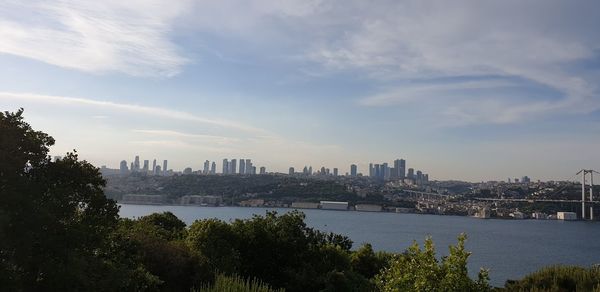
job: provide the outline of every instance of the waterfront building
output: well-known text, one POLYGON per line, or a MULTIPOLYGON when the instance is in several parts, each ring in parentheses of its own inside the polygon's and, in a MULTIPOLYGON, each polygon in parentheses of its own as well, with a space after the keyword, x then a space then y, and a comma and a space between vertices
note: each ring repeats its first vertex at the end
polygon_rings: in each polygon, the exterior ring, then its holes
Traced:
POLYGON ((347 210, 348 208, 348 202, 332 201, 320 201, 320 203, 321 209, 338 210, 347 210))
POLYGON ((563 220, 568 221, 577 220, 577 214, 574 212, 557 212, 557 216, 556 214, 558 220, 563 220))
POLYGON ((374 212, 378 212, 382 211, 382 207, 381 205, 369 204, 356 204, 355 206, 355 210, 357 211, 374 212))

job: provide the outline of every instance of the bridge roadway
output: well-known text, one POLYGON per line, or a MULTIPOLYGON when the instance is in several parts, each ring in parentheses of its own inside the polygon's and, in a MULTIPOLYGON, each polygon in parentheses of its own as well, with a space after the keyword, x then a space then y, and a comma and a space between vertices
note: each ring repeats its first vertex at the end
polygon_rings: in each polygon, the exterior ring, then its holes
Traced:
MULTIPOLYGON (((527 202, 531 203, 538 202, 546 202, 565 203, 581 203, 581 200, 567 200, 545 199, 511 199, 489 198, 474 198, 475 200, 484 201, 492 201, 513 202, 527 202)), ((592 203, 595 204, 600 204, 600 201, 585 201, 586 204, 592 203)))

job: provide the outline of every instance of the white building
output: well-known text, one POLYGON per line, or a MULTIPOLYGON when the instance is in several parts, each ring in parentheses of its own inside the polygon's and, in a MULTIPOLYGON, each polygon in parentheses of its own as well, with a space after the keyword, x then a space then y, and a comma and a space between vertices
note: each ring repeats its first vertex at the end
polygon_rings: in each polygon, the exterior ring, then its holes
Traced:
POLYGON ((557 219, 559 220, 563 220, 568 221, 577 220, 577 214, 574 212, 557 212, 557 219))
POLYGON ((292 208, 303 209, 316 209, 319 207, 319 203, 309 202, 292 202, 291 206, 292 208))
POLYGON ((321 209, 340 210, 348 210, 348 202, 330 201, 320 201, 321 209))

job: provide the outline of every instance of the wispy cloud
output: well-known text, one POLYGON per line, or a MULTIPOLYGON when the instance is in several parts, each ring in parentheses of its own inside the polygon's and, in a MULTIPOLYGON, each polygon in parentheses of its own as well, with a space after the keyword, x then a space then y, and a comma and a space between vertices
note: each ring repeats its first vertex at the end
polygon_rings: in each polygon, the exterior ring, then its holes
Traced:
POLYGON ((95 107, 129 112, 147 114, 156 117, 187 121, 201 123, 221 127, 239 130, 251 133, 265 133, 268 131, 258 128, 226 120, 208 118, 185 112, 161 108, 107 101, 103 101, 74 97, 47 95, 24 93, 0 92, 0 99, 25 100, 55 104, 74 105, 95 107))
POLYGON ((230 144, 241 140, 238 138, 214 135, 196 134, 170 130, 164 130, 134 129, 133 132, 138 133, 144 134, 152 136, 162 136, 180 138, 190 138, 218 144, 230 144))
POLYGON ((176 47, 170 40, 168 34, 173 22, 187 7, 187 1, 164 1, 160 0, 140 1, 120 1, 116 0, 96 1, 10 1, 0 4, 0 52, 34 59, 54 65, 95 73, 116 71, 138 76, 170 76, 178 73, 182 65, 186 63, 186 59, 180 55, 176 47))

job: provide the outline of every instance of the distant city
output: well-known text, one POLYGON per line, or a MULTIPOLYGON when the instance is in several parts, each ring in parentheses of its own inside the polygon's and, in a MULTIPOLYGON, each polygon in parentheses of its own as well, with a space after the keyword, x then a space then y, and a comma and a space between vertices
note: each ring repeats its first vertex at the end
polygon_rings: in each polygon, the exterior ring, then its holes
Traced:
MULTIPOLYGON (((111 169, 104 166, 101 167, 103 173, 112 175, 117 174, 125 175, 133 173, 143 173, 148 175, 169 176, 178 174, 189 175, 214 175, 218 174, 225 175, 245 175, 268 174, 265 165, 258 168, 253 163, 251 159, 223 159, 221 165, 220 172, 217 172, 217 162, 206 160, 203 165, 202 169, 193 170, 191 167, 187 167, 180 171, 176 171, 172 169, 168 169, 168 160, 163 160, 162 165, 159 165, 156 159, 152 159, 152 166, 150 166, 150 160, 143 160, 142 164, 139 156, 135 156, 133 162, 129 163, 125 160, 121 160, 119 169, 111 169)), ((377 163, 369 163, 368 177, 385 181, 390 180, 401 180, 419 185, 429 182, 429 174, 413 168, 407 168, 407 164, 405 159, 395 159, 391 167, 387 162, 377 163)), ((287 174, 292 175, 315 176, 343 176, 360 177, 367 176, 359 171, 357 164, 351 164, 348 172, 341 174, 338 168, 328 168, 323 166, 319 169, 315 169, 311 166, 304 166, 301 171, 296 171, 295 167, 289 167, 287 174)), ((527 176, 522 178, 522 180, 528 180, 527 176)))

